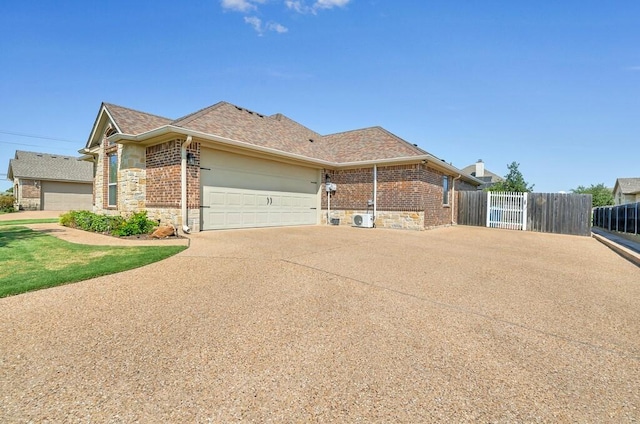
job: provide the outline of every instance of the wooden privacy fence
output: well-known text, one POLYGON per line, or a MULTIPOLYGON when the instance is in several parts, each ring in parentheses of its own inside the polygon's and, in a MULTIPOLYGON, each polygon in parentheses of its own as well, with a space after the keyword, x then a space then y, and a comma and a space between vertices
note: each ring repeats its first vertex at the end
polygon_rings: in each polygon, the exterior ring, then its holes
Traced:
POLYGON ((598 207, 593 209, 593 225, 599 227, 612 231, 624 232, 637 235, 640 234, 640 202, 625 204, 616 206, 598 207))
MULTIPOLYGON (((459 191, 457 199, 458 213, 457 223, 461 225, 486 226, 492 226, 498 228, 512 228, 538 232, 590 236, 591 232, 591 218, 592 196, 588 194, 540 193, 520 193, 524 197, 522 206, 522 213, 510 212, 515 218, 522 217, 522 227, 508 223, 504 225, 490 225, 496 213, 494 208, 489 212, 489 192, 477 191, 459 191)), ((497 192, 491 192, 491 199, 496 198, 497 192)))

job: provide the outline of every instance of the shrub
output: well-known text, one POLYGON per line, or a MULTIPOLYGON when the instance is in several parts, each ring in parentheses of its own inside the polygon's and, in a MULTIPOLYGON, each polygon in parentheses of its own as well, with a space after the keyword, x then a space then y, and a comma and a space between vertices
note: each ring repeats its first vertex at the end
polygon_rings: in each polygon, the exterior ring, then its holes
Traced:
POLYGON ((150 234, 158 224, 154 221, 147 218, 147 211, 142 211, 135 213, 120 226, 113 231, 112 234, 118 236, 126 236, 144 234, 150 234))
POLYGON ((13 195, 5 194, 0 194, 0 211, 3 212, 13 212, 15 211, 14 202, 15 204, 15 199, 13 195))
POLYGON ((112 216, 97 214, 87 211, 71 211, 60 216, 59 221, 61 225, 74 228, 78 228, 87 231, 106 233, 111 233, 118 229, 124 222, 123 218, 119 216, 112 216))

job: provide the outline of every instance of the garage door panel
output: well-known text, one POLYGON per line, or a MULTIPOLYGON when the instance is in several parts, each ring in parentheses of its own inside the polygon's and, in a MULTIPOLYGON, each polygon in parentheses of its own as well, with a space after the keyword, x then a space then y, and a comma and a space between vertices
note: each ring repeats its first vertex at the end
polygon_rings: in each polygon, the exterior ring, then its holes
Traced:
POLYGON ((203 191, 203 199, 209 203, 203 206, 203 229, 247 228, 256 227, 297 225, 312 225, 316 223, 315 195, 294 193, 264 193, 251 190, 236 189, 204 186, 203 191))
POLYGON ((41 188, 41 209, 46 210, 91 210, 93 206, 92 184, 82 183, 77 183, 53 181, 43 181, 41 188))

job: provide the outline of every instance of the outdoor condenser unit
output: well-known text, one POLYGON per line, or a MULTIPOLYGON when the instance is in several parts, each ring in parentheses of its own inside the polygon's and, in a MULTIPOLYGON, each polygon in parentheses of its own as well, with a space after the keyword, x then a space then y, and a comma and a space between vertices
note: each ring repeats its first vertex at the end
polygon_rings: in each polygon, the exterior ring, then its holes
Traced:
POLYGON ((372 228, 374 223, 373 216, 372 214, 367 213, 365 214, 357 214, 353 216, 353 224, 355 227, 372 228))

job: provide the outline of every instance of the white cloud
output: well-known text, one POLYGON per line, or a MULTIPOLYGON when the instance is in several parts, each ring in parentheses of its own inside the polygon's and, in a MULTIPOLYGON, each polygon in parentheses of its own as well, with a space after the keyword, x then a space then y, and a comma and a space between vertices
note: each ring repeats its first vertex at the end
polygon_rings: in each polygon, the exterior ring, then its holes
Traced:
POLYGON ((287 28, 282 25, 278 23, 273 22, 269 22, 266 26, 267 30, 274 31, 278 33, 284 33, 288 32, 288 28, 287 28))
POLYGON ((299 13, 311 13, 315 14, 318 10, 323 9, 331 9, 335 7, 343 7, 347 5, 351 0, 316 0, 311 6, 307 5, 304 0, 285 0, 285 4, 287 8, 295 11, 299 13))
POLYGON ((347 5, 350 1, 351 0, 317 0, 312 8, 317 9, 330 9, 334 7, 343 7, 347 5))
POLYGON ((245 22, 252 26, 259 36, 263 36, 265 32, 270 31, 281 33, 286 33, 289 29, 276 22, 268 22, 264 24, 261 19, 255 16, 247 16, 243 18, 245 22))
POLYGON ((250 11, 257 10, 257 4, 262 4, 266 0, 221 0, 221 5, 223 9, 242 12, 246 12, 250 11))

